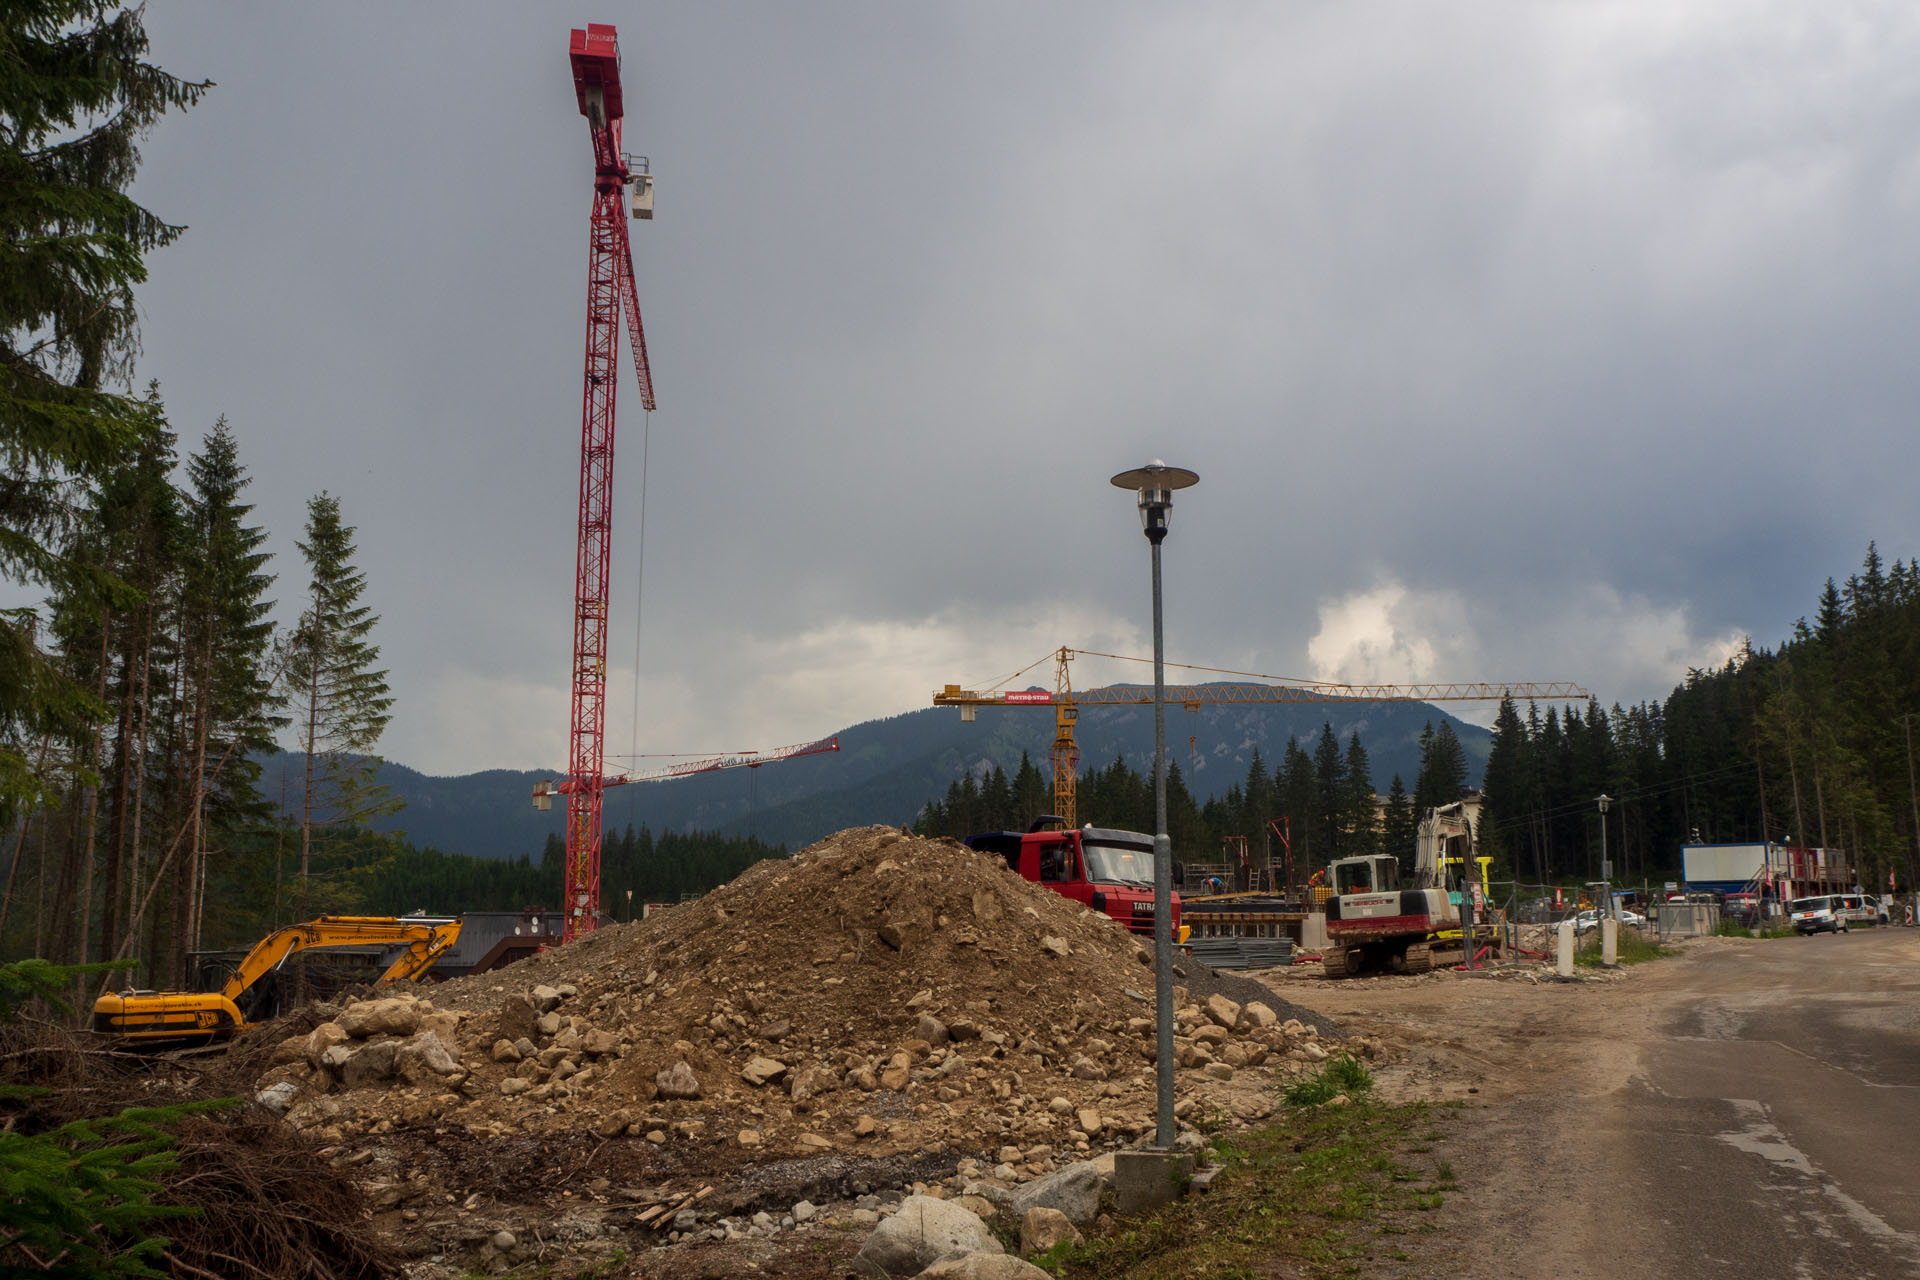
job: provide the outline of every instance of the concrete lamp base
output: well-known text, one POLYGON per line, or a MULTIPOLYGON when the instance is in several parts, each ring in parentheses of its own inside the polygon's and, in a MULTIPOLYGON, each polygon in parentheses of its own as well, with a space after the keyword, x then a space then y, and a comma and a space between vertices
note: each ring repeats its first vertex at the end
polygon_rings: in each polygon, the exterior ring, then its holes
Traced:
POLYGON ((1137 1215, 1184 1196, 1193 1178, 1194 1155, 1188 1151, 1146 1148, 1116 1152, 1115 1156, 1114 1179, 1118 1211, 1123 1215, 1137 1215))

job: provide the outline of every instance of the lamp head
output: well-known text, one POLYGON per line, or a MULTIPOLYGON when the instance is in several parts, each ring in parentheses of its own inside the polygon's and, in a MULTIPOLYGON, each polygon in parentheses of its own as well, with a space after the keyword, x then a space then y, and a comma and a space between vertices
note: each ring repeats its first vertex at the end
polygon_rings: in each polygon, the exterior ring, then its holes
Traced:
POLYGON ((1604 793, 1597 797, 1597 803, 1599 811, 1603 815, 1608 811, 1609 807, 1612 802, 1612 798, 1604 793))
POLYGON ((1198 482, 1199 477, 1192 471, 1169 466, 1157 459, 1144 466, 1112 476, 1110 483, 1119 488, 1136 490, 1144 533, 1156 546, 1166 535, 1173 491, 1192 486, 1198 482))

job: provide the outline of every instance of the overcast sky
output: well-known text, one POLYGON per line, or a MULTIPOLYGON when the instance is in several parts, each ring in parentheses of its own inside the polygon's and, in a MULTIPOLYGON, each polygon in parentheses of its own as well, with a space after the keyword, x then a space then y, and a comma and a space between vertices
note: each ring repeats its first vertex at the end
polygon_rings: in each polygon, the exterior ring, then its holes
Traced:
MULTIPOLYGON (((1916 554, 1920 277, 1920 10, 1909 3, 1418 4, 812 3, 603 5, 594 11, 529 4, 151 5, 154 59, 219 88, 150 137, 136 195, 190 233, 151 260, 140 378, 158 378, 185 451, 227 414, 276 552, 282 615, 301 607, 298 537, 308 496, 329 489, 354 525, 396 703, 383 753, 429 773, 564 765, 591 156, 567 69, 568 28, 596 19, 620 28, 629 150, 652 157, 657 219, 631 227, 660 410, 647 422, 626 374, 618 440, 610 753, 765 750, 922 706, 943 682, 982 686, 1062 645, 1149 654, 1147 542, 1110 475, 1158 456, 1203 478, 1177 500, 1165 553, 1169 658, 1281 675, 1375 681, 1577 680, 1607 702, 1656 697, 1748 636, 1771 646, 1875 537, 1888 557, 1916 554), (641 446, 649 436, 643 585, 641 446)), ((1085 660, 1081 684, 1142 676, 1085 660)))

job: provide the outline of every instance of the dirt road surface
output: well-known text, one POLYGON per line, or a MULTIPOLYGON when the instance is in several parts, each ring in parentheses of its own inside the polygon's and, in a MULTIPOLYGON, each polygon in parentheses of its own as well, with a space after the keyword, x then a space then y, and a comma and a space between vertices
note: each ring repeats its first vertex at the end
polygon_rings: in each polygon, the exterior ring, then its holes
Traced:
POLYGON ((1438 1126, 1447 1136, 1435 1153, 1451 1163, 1457 1182, 1420 1257, 1430 1274, 1464 1280, 1523 1277, 1907 1277, 1920 1275, 1920 940, 1920 930, 1884 929, 1805 939, 1700 939, 1679 955, 1583 983, 1439 975, 1342 981, 1297 977, 1274 981, 1277 990, 1359 1032, 1381 1033, 1409 1046, 1407 1054, 1379 1074, 1383 1096, 1463 1101, 1438 1126))

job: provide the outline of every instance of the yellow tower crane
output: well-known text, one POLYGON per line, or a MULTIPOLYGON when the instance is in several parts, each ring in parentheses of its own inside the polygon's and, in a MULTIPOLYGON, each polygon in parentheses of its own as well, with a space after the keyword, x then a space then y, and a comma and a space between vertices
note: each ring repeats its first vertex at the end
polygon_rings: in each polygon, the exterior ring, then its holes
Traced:
MULTIPOLYGON (((1176 663, 1165 664, 1183 670, 1238 677, 1257 682, 1166 685, 1165 701, 1195 712, 1203 705, 1238 703, 1293 703, 1359 701, 1496 701, 1510 698, 1548 701, 1587 700, 1587 690, 1572 682, 1464 682, 1397 685, 1358 685, 1306 680, 1176 663)), ((933 706, 960 706, 963 720, 974 721, 979 707, 1050 706, 1055 711, 1056 731, 1051 751, 1055 811, 1070 826, 1077 825, 1075 794, 1078 754, 1074 733, 1080 707, 1152 704, 1153 686, 1119 684, 1075 692, 1070 685, 1069 664, 1075 656, 1096 657, 1151 664, 1151 660, 1062 647, 1048 657, 1056 662, 1054 690, 967 690, 951 683, 933 694, 933 706)), ((1049 659, 1043 658, 998 682, 1007 685, 1049 659)))

